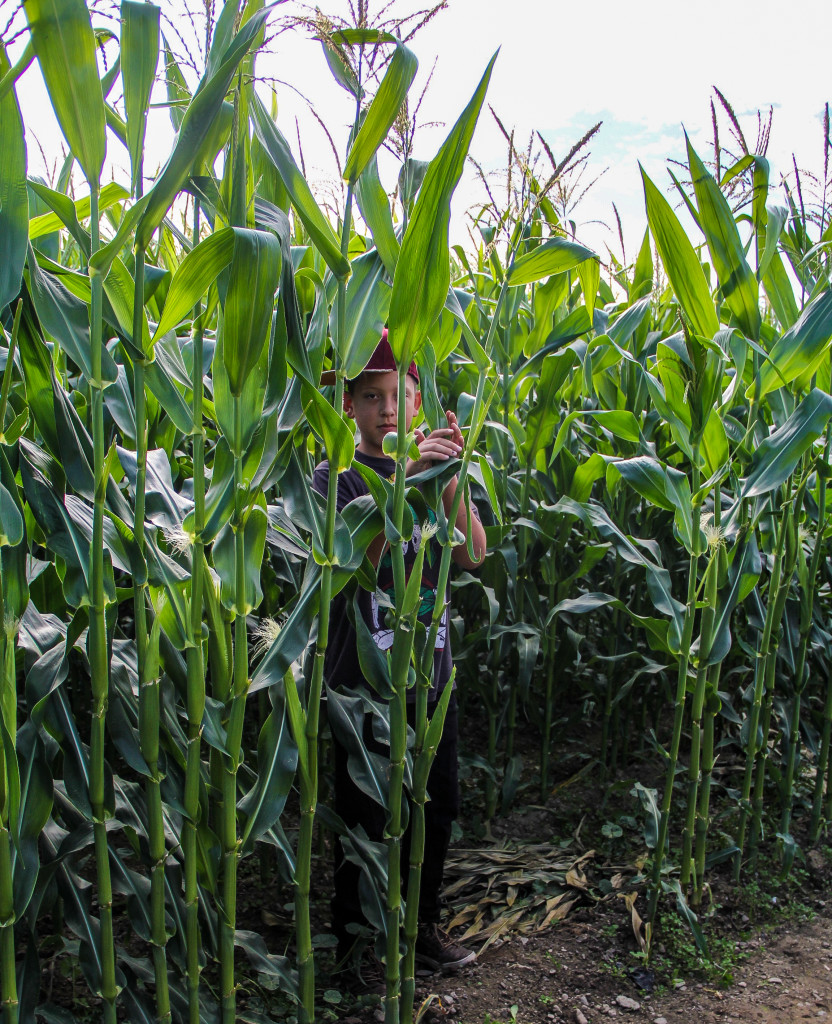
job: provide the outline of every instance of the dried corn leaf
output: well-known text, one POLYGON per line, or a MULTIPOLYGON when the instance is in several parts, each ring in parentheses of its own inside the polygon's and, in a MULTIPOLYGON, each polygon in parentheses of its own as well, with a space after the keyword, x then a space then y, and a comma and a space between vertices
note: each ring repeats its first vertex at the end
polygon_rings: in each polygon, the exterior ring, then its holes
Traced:
POLYGON ((579 900, 573 899, 559 904, 548 913, 536 930, 539 933, 544 931, 555 921, 564 919, 572 908, 579 900))
POLYGON ((595 857, 595 851, 586 851, 578 857, 564 860, 564 851, 547 843, 517 844, 504 840, 498 844, 481 848, 453 849, 446 864, 447 898, 452 908, 450 928, 465 928, 461 941, 474 939, 487 945, 500 941, 509 933, 536 934, 567 915, 583 894, 592 898, 599 898, 592 890, 586 872, 595 857))
POLYGON ((632 927, 634 936, 639 947, 642 952, 647 952, 648 943, 646 931, 643 921, 635 907, 635 902, 638 895, 637 891, 619 895, 624 900, 626 907, 630 911, 632 927))
POLYGON ((579 889, 584 891, 588 888, 586 876, 579 870, 569 870, 566 875, 566 884, 573 888, 579 889))

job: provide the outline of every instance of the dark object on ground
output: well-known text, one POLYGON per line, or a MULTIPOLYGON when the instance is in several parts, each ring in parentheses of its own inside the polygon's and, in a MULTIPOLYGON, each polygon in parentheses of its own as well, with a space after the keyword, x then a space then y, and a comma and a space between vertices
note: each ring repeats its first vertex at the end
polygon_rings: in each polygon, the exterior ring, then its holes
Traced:
POLYGON ((453 973, 476 959, 476 952, 455 942, 450 936, 435 923, 421 923, 419 927, 416 942, 416 961, 421 965, 446 974, 453 973))
POLYGON ((654 990, 656 982, 655 972, 652 969, 641 966, 629 969, 627 973, 637 988, 646 993, 650 993, 654 990))

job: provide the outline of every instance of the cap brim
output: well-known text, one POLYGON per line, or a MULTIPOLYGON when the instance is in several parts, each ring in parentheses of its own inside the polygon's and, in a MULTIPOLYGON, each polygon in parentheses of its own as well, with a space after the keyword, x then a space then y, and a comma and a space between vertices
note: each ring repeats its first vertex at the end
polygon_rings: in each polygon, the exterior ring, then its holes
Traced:
MULTIPOLYGON (((322 371, 320 379, 320 386, 327 386, 336 384, 336 372, 331 369, 322 371)), ((408 369, 408 374, 418 385, 419 379, 417 375, 408 369)), ((373 370, 365 372, 397 372, 393 369, 385 369, 379 370, 373 370)))

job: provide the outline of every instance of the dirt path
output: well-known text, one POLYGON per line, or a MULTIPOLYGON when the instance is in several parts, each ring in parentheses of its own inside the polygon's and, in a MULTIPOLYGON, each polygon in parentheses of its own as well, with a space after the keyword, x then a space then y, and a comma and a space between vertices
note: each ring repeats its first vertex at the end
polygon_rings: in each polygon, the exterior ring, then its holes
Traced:
POLYGON ((597 1024, 611 1018, 647 1024, 744 1024, 749 1021, 782 1024, 819 1019, 832 1015, 832 921, 825 906, 811 922, 783 924, 765 936, 740 945, 748 958, 735 969, 733 984, 726 988, 705 982, 689 981, 672 988, 661 986, 649 994, 639 990, 619 958, 621 945, 604 939, 604 925, 596 921, 564 921, 547 935, 528 940, 512 939, 499 948, 487 950, 476 964, 456 978, 425 981, 421 998, 434 994, 428 1019, 455 1021, 465 1024, 562 1024, 597 1024))

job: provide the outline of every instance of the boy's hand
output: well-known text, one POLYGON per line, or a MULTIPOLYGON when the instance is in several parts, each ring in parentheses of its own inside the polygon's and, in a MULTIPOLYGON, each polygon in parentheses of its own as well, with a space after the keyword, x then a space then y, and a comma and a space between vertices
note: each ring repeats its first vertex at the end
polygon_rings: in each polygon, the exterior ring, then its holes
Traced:
POLYGON ((406 473, 410 475, 423 471, 434 461, 443 461, 458 457, 464 448, 463 436, 454 413, 447 410, 446 415, 448 426, 438 428, 426 436, 423 432, 417 429, 415 433, 415 440, 420 452, 419 460, 408 460, 406 473))

